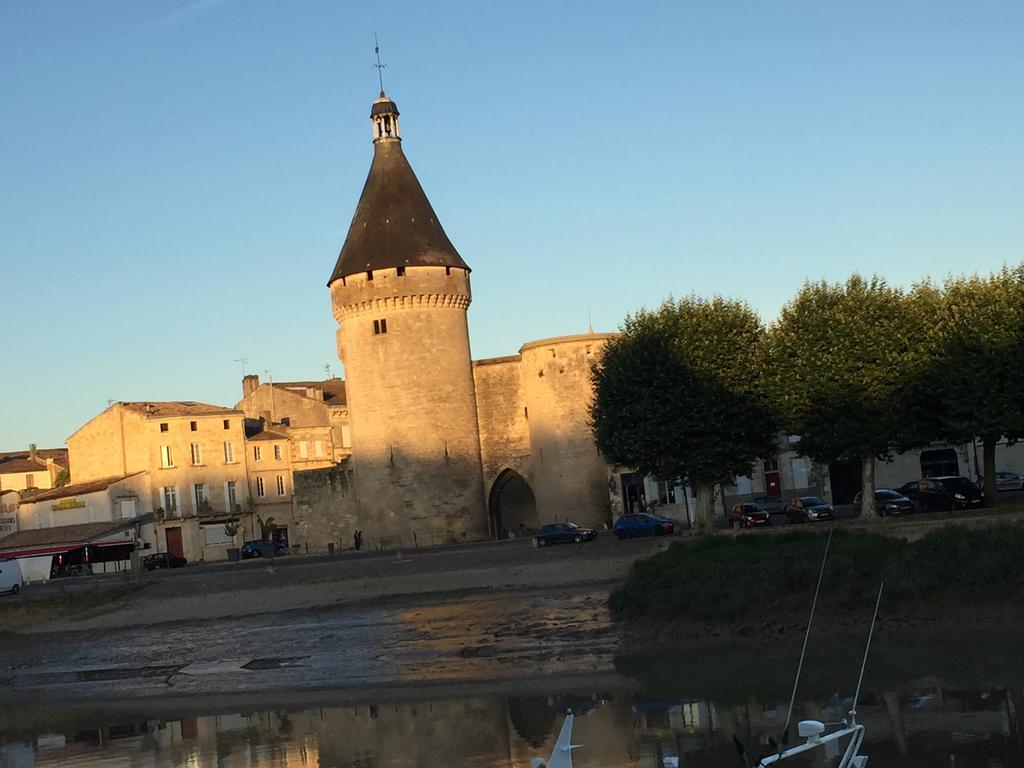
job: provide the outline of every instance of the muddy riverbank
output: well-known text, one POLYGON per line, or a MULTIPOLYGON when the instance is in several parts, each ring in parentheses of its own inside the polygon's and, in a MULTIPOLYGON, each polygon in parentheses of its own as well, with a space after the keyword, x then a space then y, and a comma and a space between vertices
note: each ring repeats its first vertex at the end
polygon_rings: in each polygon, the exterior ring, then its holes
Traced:
POLYGON ((451 549, 323 560, 281 559, 267 566, 234 568, 229 565, 143 575, 103 582, 77 582, 33 597, 30 587, 21 598, 0 601, 0 631, 19 634, 76 632, 102 629, 117 630, 148 625, 248 617, 300 610, 312 611, 367 604, 399 604, 417 599, 434 600, 466 594, 501 593, 548 588, 570 592, 584 585, 607 585, 623 581, 633 561, 663 549, 668 543, 660 539, 619 542, 607 535, 590 544, 536 549, 523 542, 451 549))

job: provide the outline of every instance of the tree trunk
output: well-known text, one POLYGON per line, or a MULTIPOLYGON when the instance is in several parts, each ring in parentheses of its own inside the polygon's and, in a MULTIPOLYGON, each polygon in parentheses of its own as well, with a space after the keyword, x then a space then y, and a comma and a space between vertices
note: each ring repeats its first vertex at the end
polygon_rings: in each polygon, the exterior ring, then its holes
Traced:
POLYGON ((874 455, 862 457, 861 518, 869 520, 876 520, 880 519, 877 509, 875 494, 875 459, 874 455))
POLYGON ((714 484, 698 484, 696 490, 696 516, 695 527, 698 533, 709 533, 714 531, 714 484))
POLYGON ((983 462, 984 490, 987 505, 995 505, 997 498, 996 473, 995 462, 995 450, 998 440, 998 436, 990 434, 982 436, 983 450, 983 462))

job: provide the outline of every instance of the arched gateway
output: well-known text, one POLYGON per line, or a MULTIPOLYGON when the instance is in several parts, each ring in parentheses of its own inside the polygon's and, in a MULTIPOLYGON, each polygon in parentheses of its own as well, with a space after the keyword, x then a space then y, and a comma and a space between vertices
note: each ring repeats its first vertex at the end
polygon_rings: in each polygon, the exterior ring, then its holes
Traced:
POLYGON ((511 469, 505 469, 499 474, 492 487, 488 502, 490 534, 494 538, 507 538, 510 531, 516 533, 523 527, 532 530, 538 527, 539 521, 534 493, 530 486, 519 473, 511 469))

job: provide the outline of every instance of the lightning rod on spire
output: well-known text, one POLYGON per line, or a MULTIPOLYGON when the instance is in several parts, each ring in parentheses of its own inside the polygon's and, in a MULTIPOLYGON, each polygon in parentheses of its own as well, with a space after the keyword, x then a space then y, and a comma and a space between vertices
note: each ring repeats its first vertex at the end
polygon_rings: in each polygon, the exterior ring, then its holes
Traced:
POLYGON ((383 69, 387 66, 386 63, 381 64, 379 52, 379 45, 376 30, 374 34, 375 40, 375 46, 374 51, 377 62, 375 67, 378 71, 378 75, 380 88, 380 95, 382 98, 385 94, 383 86, 382 73, 383 69))

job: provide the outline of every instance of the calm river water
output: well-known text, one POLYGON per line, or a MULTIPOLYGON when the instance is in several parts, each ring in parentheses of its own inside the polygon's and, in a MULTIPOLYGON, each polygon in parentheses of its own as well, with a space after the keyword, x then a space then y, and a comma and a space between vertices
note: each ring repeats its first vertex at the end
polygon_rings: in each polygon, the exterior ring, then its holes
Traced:
MULTIPOLYGON (((163 720, 160 703, 137 705, 136 714, 110 719, 77 713, 74 707, 50 709, 45 729, 7 725, 0 735, 0 764, 6 768, 65 766, 116 768, 429 768, 528 766, 531 756, 547 756, 567 708, 577 713, 574 742, 584 745, 573 754, 577 768, 658 767, 666 756, 678 756, 681 767, 736 768, 739 764, 732 742, 734 733, 759 754, 766 735, 778 735, 786 716, 786 700, 727 702, 689 697, 686 691, 627 689, 539 693, 523 696, 446 696, 443 688, 426 698, 333 705, 216 709, 163 720)), ((868 692, 860 704, 861 721, 867 725, 866 749, 872 768, 1018 768, 1024 765, 1024 690, 993 687, 951 690, 938 684, 905 690, 868 692)), ((836 721, 849 709, 849 699, 823 696, 798 704, 797 716, 836 721)), ((824 757, 792 765, 829 766, 835 762, 824 757)))

